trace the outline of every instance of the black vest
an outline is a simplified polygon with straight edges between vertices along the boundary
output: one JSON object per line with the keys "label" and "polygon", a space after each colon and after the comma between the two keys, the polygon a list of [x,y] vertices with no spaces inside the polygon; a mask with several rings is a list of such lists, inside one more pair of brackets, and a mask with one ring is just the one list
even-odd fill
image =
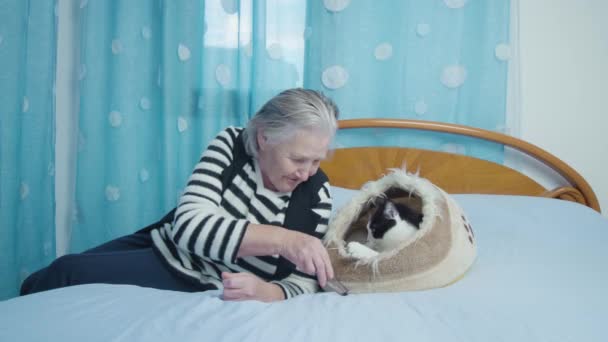
{"label": "black vest", "polygon": [[[320,168],[316,173],[305,182],[301,183],[292,193],[285,216],[284,227],[296,231],[315,236],[315,230],[320,219],[319,215],[312,211],[313,207],[319,199],[318,193],[322,186],[328,179]],[[223,188],[225,190],[231,183],[238,173],[251,158],[246,152],[243,140],[242,131],[237,137],[233,149],[233,163],[224,169],[221,175]],[[280,280],[290,275],[295,269],[295,265],[281,256],[278,261],[277,268],[271,280]],[[152,225],[148,226],[149,230],[162,226],[167,223],[172,224],[176,208],[174,208],[159,221]]]}

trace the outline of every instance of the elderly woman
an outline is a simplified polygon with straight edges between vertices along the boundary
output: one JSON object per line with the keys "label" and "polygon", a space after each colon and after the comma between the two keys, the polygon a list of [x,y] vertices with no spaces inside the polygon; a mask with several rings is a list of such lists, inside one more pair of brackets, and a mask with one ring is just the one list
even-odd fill
{"label": "elderly woman", "polygon": [[269,100],[249,122],[246,128],[230,127],[221,132],[210,144],[192,173],[177,208],[160,221],[131,235],[120,238],[80,254],[66,255],[55,260],[50,266],[35,273],[25,280],[20,291],[22,295],[65,286],[89,283],[133,284],[141,286],[191,292],[222,288],[224,300],[248,300],[275,301],[301,294],[315,292],[333,278],[333,269],[321,239],[326,231],[332,203],[327,178],[319,168],[319,162],[326,157],[329,145],[336,131],[337,107],[329,98],[314,90],[290,89]]}

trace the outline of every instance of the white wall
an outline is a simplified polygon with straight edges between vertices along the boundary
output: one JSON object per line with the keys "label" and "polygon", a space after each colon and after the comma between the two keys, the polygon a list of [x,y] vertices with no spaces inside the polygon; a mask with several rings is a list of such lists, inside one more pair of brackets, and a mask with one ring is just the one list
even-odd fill
{"label": "white wall", "polygon": [[608,0],[524,0],[519,2],[519,46],[521,73],[521,101],[520,133],[522,138],[552,153],[579,171],[595,191],[605,216],[608,216],[608,22]]}

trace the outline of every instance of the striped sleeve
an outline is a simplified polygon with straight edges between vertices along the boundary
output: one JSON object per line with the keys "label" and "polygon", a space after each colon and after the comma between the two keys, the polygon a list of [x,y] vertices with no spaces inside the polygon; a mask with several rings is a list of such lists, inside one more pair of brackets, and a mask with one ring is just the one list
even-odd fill
{"label": "striped sleeve", "polygon": [[327,182],[325,182],[320,189],[318,193],[319,201],[312,209],[313,212],[318,215],[319,218],[315,230],[315,236],[322,239],[327,231],[332,209],[332,199],[330,191],[330,184]]}
{"label": "striped sleeve", "polygon": [[220,210],[223,188],[221,176],[224,169],[233,162],[232,151],[238,132],[235,128],[230,127],[218,134],[205,151],[190,177],[179,202],[170,235],[175,244],[180,250],[203,257],[228,263],[234,262],[244,234],[248,221],[241,219],[233,219],[221,214]]}
{"label": "striped sleeve", "polygon": [[300,272],[296,271],[286,278],[282,280],[276,281],[270,281],[279,286],[282,290],[286,299],[287,299],[303,294],[311,294],[319,291],[320,288],[317,282],[316,278]]}
{"label": "striped sleeve", "polygon": [[[284,279],[279,281],[271,281],[280,286],[284,294],[286,299],[303,294],[311,294],[319,291],[320,288],[315,277],[296,270],[291,275]],[[329,182],[325,182],[318,192],[319,202],[313,206],[312,210],[318,218],[314,232],[314,236],[322,239],[327,231],[328,227],[329,218],[331,214],[332,206],[332,201]]]}

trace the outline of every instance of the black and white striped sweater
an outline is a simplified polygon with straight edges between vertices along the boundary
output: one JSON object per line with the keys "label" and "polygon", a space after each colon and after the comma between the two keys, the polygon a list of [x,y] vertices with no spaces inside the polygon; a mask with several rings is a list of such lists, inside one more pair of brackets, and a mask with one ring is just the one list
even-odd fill
{"label": "black and white striped sweater", "polygon": [[[272,280],[280,256],[276,255],[236,258],[237,254],[248,223],[266,224],[283,226],[286,212],[292,193],[277,193],[264,188],[260,170],[255,159],[245,156],[247,160],[226,189],[222,183],[222,173],[227,166],[235,162],[233,154],[234,145],[242,128],[229,127],[223,131],[212,141],[196,166],[180,199],[173,222],[153,230],[151,233],[154,245],[170,266],[182,273],[203,283],[222,289],[221,272],[250,272],[265,280],[275,283],[283,289],[286,298],[305,293],[312,293],[318,291],[318,286],[315,278],[296,270],[283,280]],[[329,183],[325,182],[316,192],[315,204],[309,214],[317,219],[316,227],[313,235],[322,238],[326,231],[331,209],[331,200]]]}

